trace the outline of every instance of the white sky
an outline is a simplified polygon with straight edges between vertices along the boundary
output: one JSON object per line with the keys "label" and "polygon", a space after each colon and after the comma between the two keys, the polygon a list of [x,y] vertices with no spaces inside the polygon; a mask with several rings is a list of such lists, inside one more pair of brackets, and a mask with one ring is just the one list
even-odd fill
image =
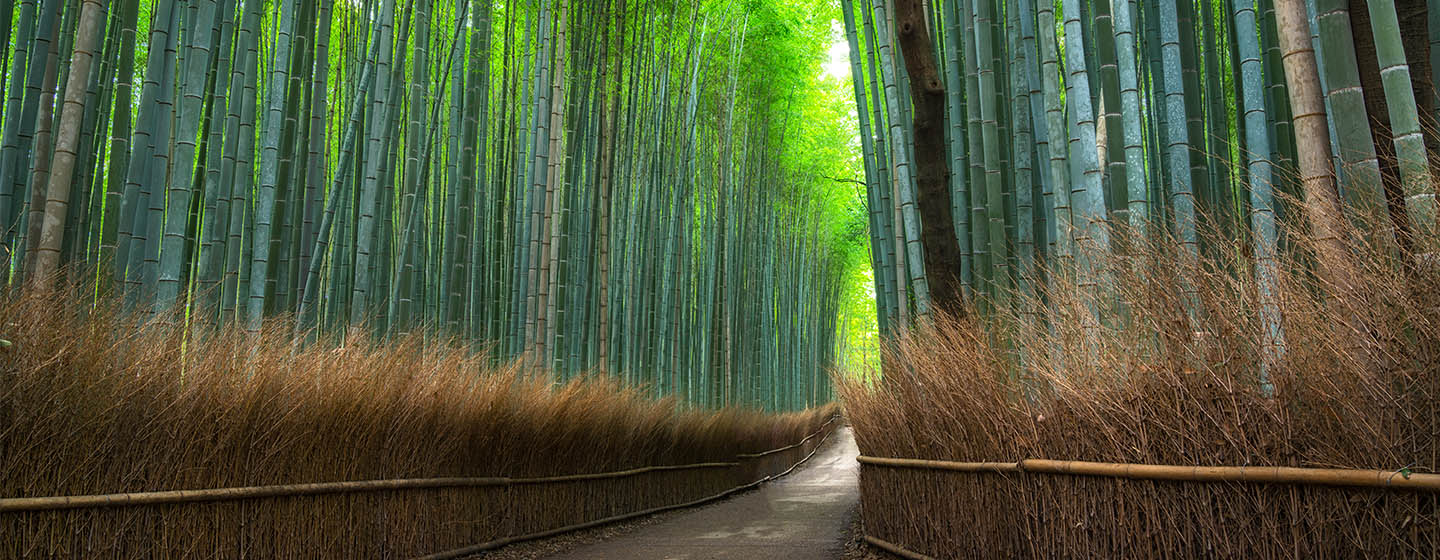
{"label": "white sky", "polygon": [[848,79],[850,75],[849,51],[848,44],[843,28],[840,22],[832,20],[831,29],[832,44],[828,51],[829,59],[822,67],[822,74],[829,77],[839,79]]}

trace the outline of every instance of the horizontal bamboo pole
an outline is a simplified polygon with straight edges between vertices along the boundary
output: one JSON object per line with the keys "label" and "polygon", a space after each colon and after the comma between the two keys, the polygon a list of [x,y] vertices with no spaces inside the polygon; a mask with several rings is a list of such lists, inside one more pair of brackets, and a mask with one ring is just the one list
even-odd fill
{"label": "horizontal bamboo pole", "polygon": [[545,538],[669,511],[688,508],[718,500],[787,475],[806,462],[816,453],[832,433],[824,430],[831,423],[827,421],[816,433],[806,437],[801,443],[816,435],[823,433],[823,437],[807,455],[784,471],[722,492],[718,494],[689,502],[658,507],[523,535],[513,536],[419,557],[413,560],[447,560],[469,556],[517,543]]}
{"label": "horizontal bamboo pole", "polygon": [[[130,507],[150,505],[247,500],[267,498],[422,489],[477,487],[554,483],[620,478],[658,471],[737,467],[739,462],[709,462],[683,465],[652,466],[613,472],[533,478],[486,477],[450,477],[415,479],[397,479],[295,484],[106,494],[98,495],[0,498],[0,513],[93,508]],[[827,421],[815,434],[822,432],[831,420]]]}
{"label": "horizontal bamboo pole", "polygon": [[510,480],[502,477],[485,477],[481,478],[445,478],[350,481],[190,490],[177,490],[96,495],[11,498],[0,499],[0,513],[10,512],[139,506],[148,505],[228,501],[283,497],[398,490],[467,487],[502,486],[510,484]]}
{"label": "horizontal bamboo pole", "polygon": [[865,538],[866,542],[870,544],[897,556],[911,560],[936,560],[935,558],[906,549],[896,544],[866,534]]}
{"label": "horizontal bamboo pole", "polygon": [[772,454],[789,450],[802,445],[817,435],[821,434],[837,417],[832,416],[829,420],[828,418],[817,431],[807,436],[798,442],[790,445],[758,453],[742,454],[737,455],[738,458],[757,458]]}
{"label": "horizontal bamboo pole", "polygon": [[802,445],[810,438],[808,437],[800,442],[783,447],[757,453],[743,454],[738,454],[737,457],[743,459],[752,459],[786,451]]}
{"label": "horizontal bamboo pole", "polygon": [[863,464],[901,468],[910,468],[967,472],[1020,472],[1019,463],[1009,462],[957,462],[919,459],[887,458],[860,456],[857,460]]}
{"label": "horizontal bamboo pole", "polygon": [[510,485],[522,485],[580,481],[621,478],[657,471],[690,470],[712,468],[726,468],[738,466],[739,462],[711,462],[691,464],[660,466],[653,466],[603,473],[566,475],[538,478],[522,478],[508,479]]}
{"label": "horizontal bamboo pole", "polygon": [[1440,492],[1440,474],[1412,473],[1407,474],[1398,471],[1260,466],[1245,467],[1157,465],[1028,459],[1020,463],[1025,472],[1113,477],[1134,479],[1211,482],[1245,482],[1401,489]]}
{"label": "horizontal bamboo pole", "polygon": [[1039,474],[1060,474],[1135,479],[1204,482],[1244,482],[1377,488],[1440,492],[1440,474],[1415,473],[1381,470],[1280,467],[1191,466],[1028,459],[1015,463],[983,463],[859,456],[858,461],[863,464],[888,467],[969,472],[1021,472]]}

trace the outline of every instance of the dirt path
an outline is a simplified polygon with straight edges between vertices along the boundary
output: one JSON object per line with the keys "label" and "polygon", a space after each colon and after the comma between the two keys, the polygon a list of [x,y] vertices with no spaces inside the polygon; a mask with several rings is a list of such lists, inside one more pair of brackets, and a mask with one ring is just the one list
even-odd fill
{"label": "dirt path", "polygon": [[856,447],[849,427],[840,429],[808,462],[783,479],[762,486],[759,490],[690,512],[683,513],[665,521],[610,540],[592,544],[546,558],[554,560],[670,560],[738,559],[753,560],[781,559],[796,560],[839,558],[843,551],[845,533],[858,500]]}

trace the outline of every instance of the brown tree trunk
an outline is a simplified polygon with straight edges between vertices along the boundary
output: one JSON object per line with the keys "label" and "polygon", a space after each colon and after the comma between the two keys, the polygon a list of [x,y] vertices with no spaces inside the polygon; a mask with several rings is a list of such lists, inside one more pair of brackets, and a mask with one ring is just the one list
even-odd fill
{"label": "brown tree trunk", "polygon": [[910,90],[914,109],[914,141],[918,203],[922,224],[921,232],[926,272],[933,306],[955,316],[964,315],[963,297],[958,276],[960,269],[960,253],[954,227],[949,187],[950,171],[948,167],[944,130],[946,105],[945,91],[934,55],[934,43],[927,28],[924,0],[896,0],[895,6],[900,45],[911,84]]}
{"label": "brown tree trunk", "polygon": [[1361,367],[1372,371],[1380,367],[1381,351],[1366,318],[1366,296],[1360,282],[1360,271],[1349,249],[1350,229],[1343,217],[1336,184],[1325,108],[1303,0],[1275,0],[1274,4],[1285,75],[1294,116],[1293,123],[1298,155],[1297,162],[1302,186],[1304,211],[1309,223],[1319,275],[1336,306],[1339,319],[1345,322],[1355,336],[1347,339],[1348,351]]}
{"label": "brown tree trunk", "polygon": [[1303,206],[1310,228],[1322,277],[1342,293],[1348,294],[1354,286],[1354,271],[1347,245],[1346,225],[1342,218],[1331,155],[1326,114],[1303,0],[1276,0],[1274,4],[1285,75],[1294,116],[1293,124],[1299,157],[1297,161],[1303,192]]}

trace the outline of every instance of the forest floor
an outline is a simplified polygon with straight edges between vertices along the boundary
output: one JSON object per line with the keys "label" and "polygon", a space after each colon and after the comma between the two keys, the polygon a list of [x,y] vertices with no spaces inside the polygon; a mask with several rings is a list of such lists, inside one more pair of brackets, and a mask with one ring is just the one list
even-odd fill
{"label": "forest floor", "polygon": [[779,559],[811,560],[860,559],[871,557],[856,533],[858,505],[858,451],[849,427],[839,428],[812,458],[788,476],[726,500],[697,508],[657,515],[626,523],[502,549],[482,557],[487,559],[608,560],[671,560],[737,559],[754,560]]}

